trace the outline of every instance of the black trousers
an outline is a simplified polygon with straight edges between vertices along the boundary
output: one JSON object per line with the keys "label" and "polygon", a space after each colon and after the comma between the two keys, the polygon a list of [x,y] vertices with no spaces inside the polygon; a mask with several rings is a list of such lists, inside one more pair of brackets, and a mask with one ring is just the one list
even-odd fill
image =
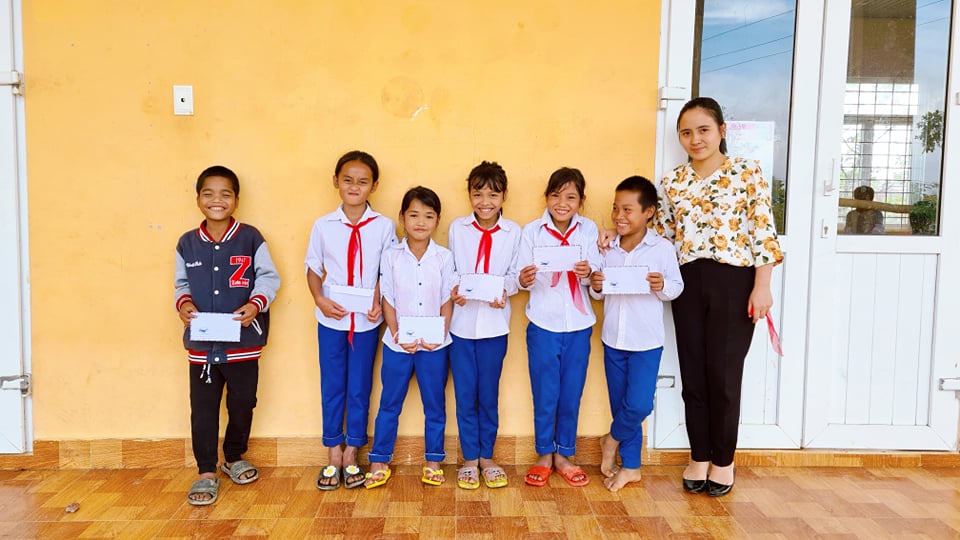
{"label": "black trousers", "polygon": [[210,383],[206,383],[207,377],[203,372],[204,364],[190,364],[190,391],[192,447],[200,474],[217,471],[220,407],[224,386],[227,388],[226,405],[228,413],[228,422],[223,444],[225,462],[238,461],[247,450],[254,409],[257,401],[256,396],[258,381],[258,360],[210,365]]}
{"label": "black trousers", "polygon": [[680,266],[685,290],[672,304],[685,410],[686,427],[691,448],[691,458],[696,461],[709,461],[720,467],[732,464],[737,442],[743,369],[755,327],[747,312],[747,304],[754,285],[755,267],[737,267],[710,260],[700,259]]}

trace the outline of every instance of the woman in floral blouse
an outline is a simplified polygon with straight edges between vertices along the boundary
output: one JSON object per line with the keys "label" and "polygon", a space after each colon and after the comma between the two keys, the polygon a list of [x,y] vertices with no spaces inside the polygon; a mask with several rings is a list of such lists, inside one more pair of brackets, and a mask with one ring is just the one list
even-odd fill
{"label": "woman in floral blouse", "polygon": [[690,159],[661,179],[659,208],[653,223],[658,232],[675,243],[686,289],[672,304],[675,324],[691,459],[683,474],[683,486],[688,492],[722,496],[729,492],[734,483],[734,455],[737,441],[743,368],[756,322],[764,318],[773,304],[770,283],[772,268],[783,260],[772,216],[770,188],[756,161],[726,156],[725,125],[719,103],[708,97],[692,99],[682,109],[677,123],[680,142]]}

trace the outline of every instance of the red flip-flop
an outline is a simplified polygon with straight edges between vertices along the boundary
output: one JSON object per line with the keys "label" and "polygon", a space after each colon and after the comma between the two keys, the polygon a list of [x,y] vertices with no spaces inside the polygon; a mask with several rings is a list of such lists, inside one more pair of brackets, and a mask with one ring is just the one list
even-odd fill
{"label": "red flip-flop", "polygon": [[524,479],[526,484],[537,487],[541,487],[547,484],[549,478],[554,469],[540,465],[533,465],[528,471]]}
{"label": "red flip-flop", "polygon": [[557,469],[557,471],[571,487],[581,487],[587,485],[589,482],[589,478],[585,472],[578,466],[577,466],[564,470]]}

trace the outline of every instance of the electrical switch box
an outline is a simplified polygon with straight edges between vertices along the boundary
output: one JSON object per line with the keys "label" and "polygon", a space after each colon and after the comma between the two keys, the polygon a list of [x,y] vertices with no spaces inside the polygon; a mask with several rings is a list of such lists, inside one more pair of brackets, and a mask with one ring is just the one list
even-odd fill
{"label": "electrical switch box", "polygon": [[173,94],[174,102],[173,107],[174,111],[174,115],[194,115],[193,88],[189,85],[173,85]]}

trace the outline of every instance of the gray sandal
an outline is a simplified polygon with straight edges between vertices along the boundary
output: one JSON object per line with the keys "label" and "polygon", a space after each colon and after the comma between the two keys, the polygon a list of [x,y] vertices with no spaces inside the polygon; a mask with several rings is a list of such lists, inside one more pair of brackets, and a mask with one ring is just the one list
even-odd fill
{"label": "gray sandal", "polygon": [[[316,484],[317,489],[327,491],[337,490],[340,486],[340,469],[332,465],[328,465],[322,469],[318,476]],[[328,483],[322,483],[325,479]]]}
{"label": "gray sandal", "polygon": [[[219,469],[228,475],[235,484],[242,485],[252,483],[258,479],[258,470],[252,464],[245,460],[241,460],[234,462],[230,467],[224,462]],[[253,476],[245,478],[243,475],[253,470]]]}
{"label": "gray sandal", "polygon": [[[218,499],[219,479],[201,478],[192,484],[187,496],[188,503],[195,506],[203,506],[212,504]],[[202,494],[211,495],[210,499],[197,500],[191,499],[192,496]]]}

